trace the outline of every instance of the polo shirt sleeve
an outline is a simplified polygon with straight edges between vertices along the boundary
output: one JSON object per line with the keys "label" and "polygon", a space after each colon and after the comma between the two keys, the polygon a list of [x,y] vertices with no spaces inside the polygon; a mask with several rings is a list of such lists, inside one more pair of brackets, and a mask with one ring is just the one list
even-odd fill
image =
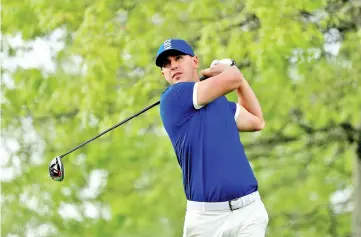
{"label": "polo shirt sleeve", "polygon": [[198,104],[197,100],[197,96],[198,90],[197,91],[198,86],[198,82],[197,81],[194,85],[193,90],[193,105],[195,109],[200,109],[204,106]]}
{"label": "polo shirt sleeve", "polygon": [[240,105],[237,103],[233,102],[229,102],[229,105],[231,110],[234,115],[234,118],[236,121],[239,116],[240,110]]}
{"label": "polo shirt sleeve", "polygon": [[194,104],[194,99],[193,94],[195,82],[182,82],[173,85],[162,95],[161,100],[161,115],[164,122],[170,124],[176,125],[180,125],[190,118],[196,111]]}

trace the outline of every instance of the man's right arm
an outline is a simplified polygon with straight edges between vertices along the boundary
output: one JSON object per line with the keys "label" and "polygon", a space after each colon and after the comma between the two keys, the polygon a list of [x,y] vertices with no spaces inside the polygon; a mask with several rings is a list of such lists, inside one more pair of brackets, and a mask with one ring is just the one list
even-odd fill
{"label": "man's right arm", "polygon": [[223,96],[235,90],[240,87],[242,82],[243,78],[242,74],[237,67],[233,66],[219,64],[215,66],[202,71],[202,74],[209,77],[207,80],[201,81],[196,83],[196,95],[197,101],[194,101],[194,103],[201,107],[211,102],[219,97]]}

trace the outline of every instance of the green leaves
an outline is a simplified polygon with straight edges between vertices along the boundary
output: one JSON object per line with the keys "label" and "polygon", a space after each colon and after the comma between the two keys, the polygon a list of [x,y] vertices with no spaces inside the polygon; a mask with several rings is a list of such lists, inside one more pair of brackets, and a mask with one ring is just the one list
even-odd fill
{"label": "green leaves", "polygon": [[[51,224],[58,236],[181,236],[185,204],[181,173],[172,146],[161,124],[158,106],[63,158],[66,173],[64,182],[55,183],[48,177],[47,170],[50,160],[100,133],[158,100],[167,85],[154,61],[159,46],[167,37],[182,38],[191,43],[200,60],[200,70],[208,66],[214,59],[234,58],[260,100],[267,127],[261,132],[241,134],[241,138],[260,185],[260,191],[271,218],[267,234],[274,236],[309,236],[350,235],[350,212],[345,208],[337,212],[331,198],[335,192],[341,192],[351,185],[353,161],[356,157],[354,144],[360,136],[360,64],[361,41],[356,22],[358,15],[352,3],[339,1],[284,1],[274,4],[268,1],[250,0],[245,2],[208,0],[167,2],[161,1],[54,1],[3,2],[3,34],[12,36],[19,33],[24,41],[47,37],[55,30],[61,28],[65,32],[61,39],[65,47],[51,53],[57,70],[53,73],[45,72],[40,68],[17,68],[14,72],[4,67],[15,87],[2,86],[2,133],[5,140],[15,139],[20,150],[6,153],[10,161],[1,166],[21,171],[22,175],[1,184],[6,202],[2,203],[3,219],[2,235],[7,235],[32,222],[35,228],[44,223]],[[19,196],[33,187],[37,190],[29,193],[29,199],[35,199],[49,210],[45,214],[40,211],[40,205],[34,208],[27,207]],[[65,202],[74,204],[78,211],[72,211],[82,218],[78,220],[63,218],[58,212]],[[21,46],[11,49],[5,60],[19,54]],[[102,214],[95,218],[89,217],[89,210],[97,211]],[[17,158],[28,165],[19,168]],[[84,196],[84,189],[97,195]],[[236,99],[235,93],[226,96],[231,100]],[[97,172],[104,173],[104,177],[96,176]],[[335,35],[325,33],[331,30]]]}

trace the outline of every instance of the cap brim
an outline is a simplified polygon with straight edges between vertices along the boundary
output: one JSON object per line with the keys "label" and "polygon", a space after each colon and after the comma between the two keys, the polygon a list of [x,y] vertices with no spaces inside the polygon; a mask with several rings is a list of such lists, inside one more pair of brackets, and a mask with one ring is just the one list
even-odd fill
{"label": "cap brim", "polygon": [[189,55],[179,50],[173,49],[169,49],[164,51],[161,54],[160,53],[156,59],[156,64],[158,67],[162,67],[164,63],[164,62],[168,56],[172,56],[183,55],[181,54],[185,55]]}

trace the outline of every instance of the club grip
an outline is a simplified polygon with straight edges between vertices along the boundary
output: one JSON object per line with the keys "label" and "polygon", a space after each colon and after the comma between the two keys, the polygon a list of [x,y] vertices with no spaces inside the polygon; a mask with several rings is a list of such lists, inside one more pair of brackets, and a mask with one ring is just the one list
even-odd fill
{"label": "club grip", "polygon": [[208,77],[204,76],[201,76],[200,79],[200,81],[206,80]]}

